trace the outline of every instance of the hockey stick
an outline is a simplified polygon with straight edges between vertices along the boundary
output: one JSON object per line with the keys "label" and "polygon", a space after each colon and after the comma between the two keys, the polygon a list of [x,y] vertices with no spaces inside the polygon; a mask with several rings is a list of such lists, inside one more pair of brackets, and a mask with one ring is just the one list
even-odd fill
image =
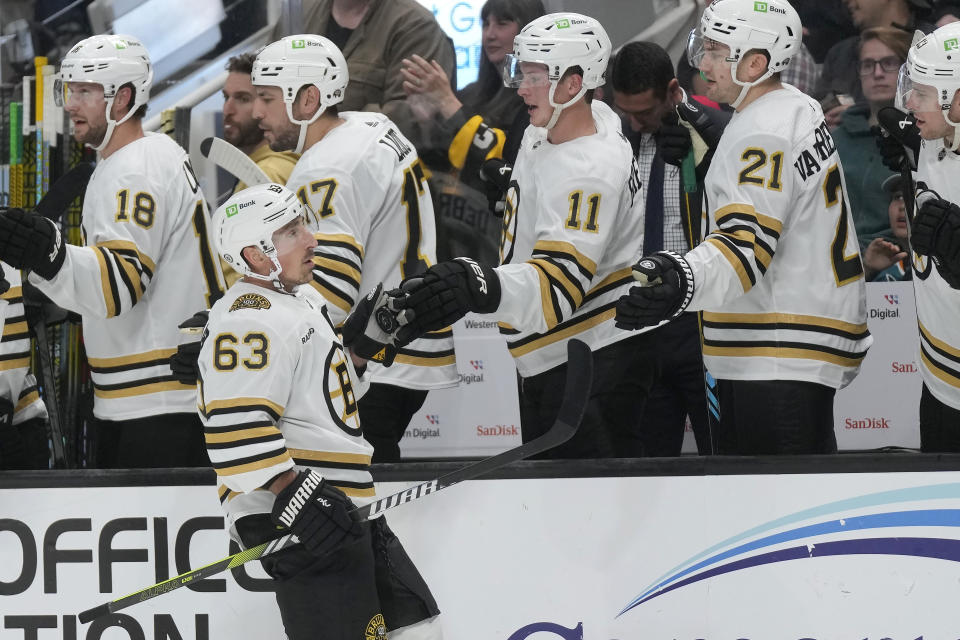
{"label": "hockey stick", "polygon": [[[23,304],[28,324],[34,335],[38,358],[38,366],[47,408],[53,454],[53,468],[68,468],[72,466],[72,453],[67,448],[56,380],[54,374],[54,362],[46,327],[50,321],[46,307],[50,302],[39,291],[32,295],[27,294],[32,288],[29,283],[23,282]],[[86,188],[93,171],[93,166],[88,163],[80,163],[71,169],[55,182],[49,190],[35,206],[35,212],[55,222],[60,220],[72,201],[82,194]]]}
{"label": "hockey stick", "polygon": [[272,182],[265,172],[242,151],[223,139],[212,137],[208,137],[201,142],[200,149],[203,156],[236,177],[248,186]]}
{"label": "hockey stick", "polygon": [[[383,498],[353,511],[360,520],[368,519],[385,511],[462,482],[479,477],[507,465],[560,445],[574,435],[582,419],[591,390],[592,376],[592,356],[589,347],[580,340],[573,339],[568,342],[567,375],[559,414],[551,429],[541,436],[517,447],[445,475]],[[292,533],[269,541],[120,598],[81,612],[78,616],[80,622],[85,623],[208,577],[286,548],[299,542]]]}

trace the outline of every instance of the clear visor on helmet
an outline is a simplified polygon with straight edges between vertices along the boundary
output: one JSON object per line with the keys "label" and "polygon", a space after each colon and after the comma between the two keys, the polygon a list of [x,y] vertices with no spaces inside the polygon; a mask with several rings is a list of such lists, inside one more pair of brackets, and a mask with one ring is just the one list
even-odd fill
{"label": "clear visor on helmet", "polygon": [[688,62],[694,69],[698,69],[705,53],[704,40],[698,29],[695,28],[690,30],[688,37],[686,48],[686,53]]}
{"label": "clear visor on helmet", "polygon": [[57,106],[62,108],[75,104],[82,106],[95,106],[104,100],[104,91],[102,86],[94,83],[76,82],[66,82],[58,76],[54,80],[54,101]]}
{"label": "clear visor on helmet", "polygon": [[505,86],[513,88],[531,88],[550,85],[550,80],[547,65],[543,63],[526,61],[521,60],[513,54],[507,54],[502,74]]}
{"label": "clear visor on helmet", "polygon": [[910,75],[908,64],[903,64],[900,69],[898,77],[897,90],[895,102],[897,108],[915,113],[938,111],[941,107],[939,102],[937,89],[931,85],[914,83]]}
{"label": "clear visor on helmet", "polygon": [[708,58],[712,66],[724,61],[731,63],[737,60],[730,55],[730,47],[723,43],[703,36],[697,29],[692,29],[688,37],[687,46],[687,59],[693,68],[700,70],[703,65],[704,59]]}
{"label": "clear visor on helmet", "polygon": [[316,230],[312,214],[304,206],[298,218],[292,220],[272,234],[271,239],[275,250],[274,257],[279,261],[280,259],[298,252],[305,255],[313,249],[305,250],[306,240],[314,235]]}

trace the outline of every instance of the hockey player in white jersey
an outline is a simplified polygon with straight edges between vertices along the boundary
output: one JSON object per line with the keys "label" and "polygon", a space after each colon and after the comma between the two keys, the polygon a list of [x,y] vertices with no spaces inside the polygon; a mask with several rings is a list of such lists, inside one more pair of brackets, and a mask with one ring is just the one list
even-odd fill
{"label": "hockey player in white jersey", "polygon": [[39,215],[12,209],[0,214],[0,257],[17,267],[31,270],[30,281],[56,304],[82,315],[84,340],[94,388],[97,467],[203,466],[207,464],[200,423],[195,413],[195,388],[174,380],[166,362],[179,343],[177,323],[198,307],[207,307],[222,295],[221,271],[206,238],[207,207],[186,153],[165,134],[144,134],[141,123],[154,73],[146,49],[133,37],[118,35],[99,35],[85,39],[72,48],[61,62],[62,98],[73,125],[75,139],[97,150],[100,158],[86,191],[82,212],[84,246],[65,245],[56,224]]}
{"label": "hockey player in white jersey", "polygon": [[834,392],[853,381],[872,339],[867,328],[863,271],[838,155],[818,104],[778,78],[801,44],[802,26],[796,11],[784,0],[715,0],[704,12],[698,30],[692,33],[688,53],[707,81],[709,98],[732,105],[736,111],[719,142],[706,178],[706,208],[712,231],[702,244],[683,255],[660,251],[641,259],[634,268],[638,279],[648,286],[637,286],[618,304],[617,324],[629,329],[659,324],[685,310],[703,310],[704,355],[707,367],[720,382],[722,410],[720,452],[746,454],[823,453],[836,451],[833,417]]}
{"label": "hockey player in white jersey", "polygon": [[48,468],[49,454],[47,442],[47,410],[39,395],[35,378],[29,373],[31,341],[23,300],[20,271],[0,262],[0,325],[2,329],[0,341],[0,470]]}
{"label": "hockey player in white jersey", "polygon": [[[356,405],[368,383],[355,372],[366,363],[343,348],[322,298],[308,292],[314,266],[314,216],[291,191],[275,183],[253,186],[232,196],[213,214],[213,233],[220,255],[242,276],[211,309],[200,352],[197,409],[202,417],[208,453],[217,475],[220,498],[235,534],[247,548],[277,537],[290,528],[303,543],[261,559],[265,569],[275,580],[275,593],[286,633],[291,640],[374,638],[429,640],[441,638],[437,605],[420,575],[383,518],[356,522],[348,511],[372,501],[376,494],[369,469],[373,447],[364,439]],[[362,300],[353,316],[364,326],[374,306]]]}
{"label": "hockey player in white jersey", "polygon": [[593,90],[602,85],[612,46],[602,26],[595,19],[575,13],[554,13],[526,24],[516,38],[504,72],[506,83],[517,88],[529,111],[531,126],[526,129],[507,193],[500,266],[491,267],[463,257],[434,266],[422,277],[404,282],[405,298],[400,302],[415,316],[397,335],[402,340],[453,321],[472,311],[497,318],[520,375],[522,437],[526,442],[547,430],[557,415],[566,363],[566,342],[576,336],[594,349],[595,377],[590,404],[576,437],[550,452],[551,457],[616,457],[618,437],[637,426],[654,374],[647,362],[646,335],[629,334],[613,327],[614,304],[632,283],[630,267],[642,250],[644,198],[630,145],[621,133],[619,118],[603,102],[591,100]]}
{"label": "hockey player in white jersey", "polygon": [[[324,37],[306,34],[286,37],[261,49],[253,65],[252,80],[257,92],[254,112],[273,151],[293,150],[303,154],[286,183],[319,217],[319,234],[313,285],[328,302],[331,319],[339,327],[355,304],[382,282],[387,287],[396,287],[403,278],[421,273],[435,261],[435,219],[425,171],[412,144],[386,116],[378,113],[336,111],[348,84],[347,64],[337,46]],[[458,382],[451,327],[444,327],[389,355],[394,361],[370,363],[371,389],[360,404],[367,436],[375,448],[374,462],[400,461],[399,443],[412,416],[421,408],[429,390],[455,386]]]}
{"label": "hockey player in white jersey", "polygon": [[914,117],[922,139],[914,177],[919,191],[917,213],[910,226],[920,350],[918,360],[923,381],[919,413],[920,421],[921,450],[933,452],[960,452],[960,289],[960,262],[957,258],[960,246],[960,152],[960,24],[954,23],[942,27],[923,38],[921,33],[910,48],[898,82],[898,106],[905,106]]}

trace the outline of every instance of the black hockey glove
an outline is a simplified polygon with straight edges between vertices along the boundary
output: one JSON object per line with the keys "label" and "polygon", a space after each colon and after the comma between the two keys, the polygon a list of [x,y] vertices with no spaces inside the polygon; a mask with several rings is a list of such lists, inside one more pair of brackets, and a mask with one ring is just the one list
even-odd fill
{"label": "black hockey glove", "polygon": [[664,162],[672,165],[679,166],[690,151],[692,147],[691,135],[689,129],[680,123],[676,113],[670,111],[664,119],[654,137],[661,156]]}
{"label": "black hockey glove", "polygon": [[397,350],[396,334],[407,312],[393,309],[396,300],[383,291],[382,282],[357,304],[344,323],[341,330],[343,344],[358,356],[389,366],[393,363]]}
{"label": "black hockey glove", "polygon": [[917,161],[921,144],[921,137],[913,116],[892,107],[885,107],[880,109],[877,116],[881,131],[877,137],[876,142],[881,154],[883,164],[893,171],[899,172],[904,168],[903,164],[905,160],[909,169],[915,171],[917,167]]}
{"label": "black hockey glove", "polygon": [[[677,105],[677,113],[680,119],[690,125],[695,133],[700,137],[707,149],[714,150],[719,142],[725,128],[732,117],[732,113],[700,104],[685,95],[684,100]],[[698,165],[701,159],[697,159]]]}
{"label": "black hockey glove", "polygon": [[0,259],[15,268],[31,270],[45,279],[51,279],[58,273],[65,259],[66,250],[61,238],[59,229],[55,223],[39,215],[16,208],[11,208],[0,211]]}
{"label": "black hockey glove", "polygon": [[10,286],[9,281],[5,277],[4,271],[1,264],[0,267],[0,295],[4,294],[9,290]]}
{"label": "black hockey glove", "polygon": [[294,481],[277,494],[271,514],[273,523],[289,528],[309,551],[316,556],[324,556],[360,539],[363,535],[361,524],[351,513],[354,505],[342,491],[327,484],[320,474],[312,470],[301,470]]}
{"label": "black hockey glove", "polygon": [[694,288],[692,271],[684,258],[678,254],[668,251],[660,251],[641,259],[633,268],[633,276],[641,284],[631,288],[628,294],[621,297],[616,306],[615,326],[622,329],[631,330],[658,325],[661,321],[675,318],[686,309],[692,297]]}
{"label": "black hockey glove", "polygon": [[199,368],[198,364],[199,354],[206,336],[205,327],[207,323],[209,311],[203,309],[178,325],[181,333],[193,336],[197,339],[186,342],[179,345],[176,353],[169,358],[169,365],[174,377],[183,384],[190,385],[195,385],[199,378]]}
{"label": "black hockey glove", "polygon": [[501,290],[498,276],[493,268],[481,265],[469,258],[460,257],[453,260],[434,265],[421,275],[405,280],[398,291],[394,290],[389,295],[398,297],[395,308],[406,310],[404,317],[405,322],[397,334],[398,344],[404,345],[430,331],[442,329],[457,321],[469,312],[492,313],[500,306]]}
{"label": "black hockey glove", "polygon": [[510,184],[513,167],[500,158],[493,158],[484,162],[479,173],[484,185],[490,211],[499,218],[504,215],[505,203],[505,196]]}
{"label": "black hockey glove", "polygon": [[955,204],[937,197],[930,197],[920,204],[916,215],[911,224],[910,246],[917,254],[930,256],[934,261],[941,276],[954,288],[960,288],[960,249],[960,208]]}

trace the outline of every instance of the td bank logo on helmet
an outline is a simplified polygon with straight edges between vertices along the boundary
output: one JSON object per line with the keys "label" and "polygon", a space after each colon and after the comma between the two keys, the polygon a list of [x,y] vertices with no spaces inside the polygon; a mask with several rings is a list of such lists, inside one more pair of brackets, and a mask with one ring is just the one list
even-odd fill
{"label": "td bank logo on helmet", "polygon": [[231,205],[226,208],[226,217],[231,217],[237,214],[242,209],[255,204],[256,201],[252,200],[247,202]]}
{"label": "td bank logo on helmet", "polygon": [[758,2],[754,2],[754,11],[762,13],[769,13],[768,12],[781,14],[786,15],[786,11],[784,9],[773,4],[770,4],[766,2],[756,1]]}
{"label": "td bank logo on helmet", "polygon": [[322,47],[321,43],[310,40],[300,39],[296,39],[291,41],[291,49],[302,49],[308,47]]}
{"label": "td bank logo on helmet", "polygon": [[956,38],[951,38],[944,41],[944,50],[947,51],[956,50],[960,49],[960,39]]}

